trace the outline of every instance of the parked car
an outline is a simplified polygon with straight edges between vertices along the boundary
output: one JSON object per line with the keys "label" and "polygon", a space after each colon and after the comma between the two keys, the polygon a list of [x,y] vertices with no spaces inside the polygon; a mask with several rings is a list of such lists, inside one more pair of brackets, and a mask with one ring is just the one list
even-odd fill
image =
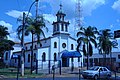
{"label": "parked car", "polygon": [[105,78],[109,79],[111,76],[111,72],[108,68],[100,66],[96,66],[92,67],[89,69],[82,72],[83,79],[84,78],[94,78],[92,79],[97,80],[99,78]]}

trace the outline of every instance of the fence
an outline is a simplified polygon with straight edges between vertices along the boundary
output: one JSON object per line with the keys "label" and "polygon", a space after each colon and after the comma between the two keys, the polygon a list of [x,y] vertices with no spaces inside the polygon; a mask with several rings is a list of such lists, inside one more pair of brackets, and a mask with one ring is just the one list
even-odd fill
{"label": "fence", "polygon": [[60,73],[61,75],[61,61],[59,60],[53,61],[55,60],[44,60],[46,61],[40,60],[36,60],[36,62],[35,66],[34,66],[36,70],[36,74],[39,73],[50,73],[48,74],[52,73],[53,65],[56,70],[56,73]]}

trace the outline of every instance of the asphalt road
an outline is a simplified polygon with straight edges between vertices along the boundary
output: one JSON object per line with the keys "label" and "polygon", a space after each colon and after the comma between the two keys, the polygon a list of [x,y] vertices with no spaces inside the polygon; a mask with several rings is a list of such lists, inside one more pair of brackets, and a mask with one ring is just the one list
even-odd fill
{"label": "asphalt road", "polygon": [[[22,78],[18,79],[19,80],[88,80],[86,79],[82,79],[84,78],[79,79],[78,77],[55,77],[57,78],[52,79],[54,78]],[[0,79],[1,80],[17,80],[17,79],[13,78],[15,79]],[[116,80],[120,80],[120,77],[117,77]],[[109,80],[115,80],[114,76],[112,79]]]}

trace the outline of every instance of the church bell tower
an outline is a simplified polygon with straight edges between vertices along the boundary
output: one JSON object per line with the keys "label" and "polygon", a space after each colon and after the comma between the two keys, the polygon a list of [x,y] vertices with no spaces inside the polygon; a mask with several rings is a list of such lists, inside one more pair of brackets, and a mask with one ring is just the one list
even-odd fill
{"label": "church bell tower", "polygon": [[64,21],[64,17],[67,15],[63,13],[62,9],[62,5],[60,3],[60,8],[56,15],[57,17],[57,21],[55,22],[53,22],[52,26],[53,24],[53,36],[56,35],[60,34],[64,34],[69,35],[69,26],[68,28],[69,22]]}

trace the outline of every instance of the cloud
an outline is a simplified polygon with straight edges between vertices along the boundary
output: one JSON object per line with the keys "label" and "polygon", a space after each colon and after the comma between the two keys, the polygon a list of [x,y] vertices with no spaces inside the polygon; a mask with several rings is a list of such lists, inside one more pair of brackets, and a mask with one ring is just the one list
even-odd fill
{"label": "cloud", "polygon": [[0,21],[0,25],[4,26],[8,28],[8,32],[10,33],[14,30],[12,30],[12,25],[4,21]]}
{"label": "cloud", "polygon": [[14,32],[12,27],[13,27],[11,24],[4,21],[0,21],[0,25],[4,26],[8,28],[8,31],[10,34],[8,37],[9,40],[18,41],[17,37],[16,36],[16,32]]}
{"label": "cloud", "polygon": [[[28,11],[22,11],[12,10],[5,13],[10,16],[16,18],[20,18],[18,17],[23,16],[23,12],[26,12],[24,13],[28,14]],[[29,13],[30,16],[33,16],[31,15],[33,14]]]}
{"label": "cloud", "polygon": [[83,0],[82,5],[83,11],[83,15],[88,16],[86,15],[91,15],[93,10],[97,9],[99,6],[100,8],[100,6],[105,4],[105,0],[93,0],[87,1],[89,0]]}
{"label": "cloud", "polygon": [[[93,13],[91,12],[96,9],[100,6],[105,4],[105,0],[89,0],[91,1],[87,0],[82,0],[81,4],[82,10],[82,15],[85,16],[89,16]],[[69,2],[65,1],[67,0],[62,0],[61,2],[63,6],[63,11],[67,14],[67,18],[74,18],[75,16],[75,10],[76,4],[76,0],[69,0]],[[54,1],[56,0],[47,0],[46,3],[47,2],[51,5],[52,9],[52,14],[57,14],[55,13],[59,10],[59,6],[60,2],[59,0]],[[41,2],[45,2],[45,1],[46,0],[42,0]]]}
{"label": "cloud", "polygon": [[118,11],[119,13],[120,11],[120,0],[117,0],[117,2],[116,0],[112,6],[113,9]]}

